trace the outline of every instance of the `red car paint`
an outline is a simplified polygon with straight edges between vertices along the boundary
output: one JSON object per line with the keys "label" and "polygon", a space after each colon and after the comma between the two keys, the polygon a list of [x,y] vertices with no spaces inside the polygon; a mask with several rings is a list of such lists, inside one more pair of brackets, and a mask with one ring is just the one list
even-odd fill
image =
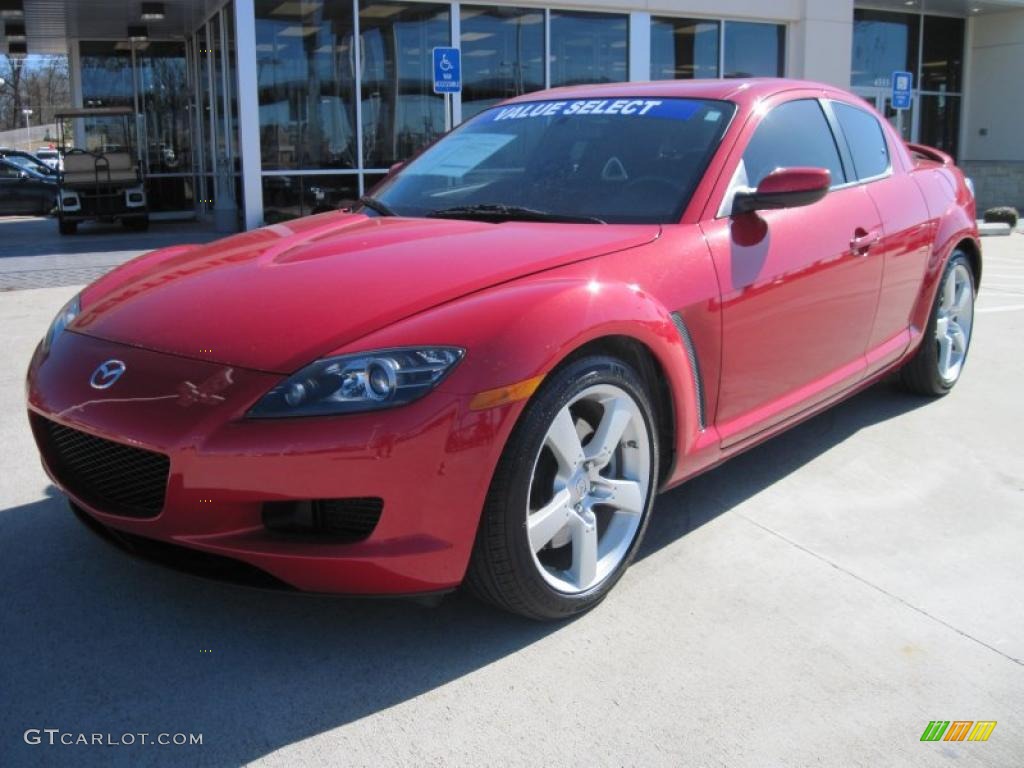
{"label": "red car paint", "polygon": [[[474,411],[469,405],[476,394],[543,375],[581,345],[609,336],[626,336],[645,346],[662,371],[670,393],[675,458],[662,483],[668,488],[870,384],[909,356],[920,342],[943,265],[958,244],[980,259],[972,197],[960,172],[941,153],[912,153],[883,119],[893,167],[890,176],[833,190],[812,206],[733,216],[718,215],[739,159],[759,120],[775,105],[802,97],[869,106],[849,93],[818,84],[780,80],[652,83],[575,87],[513,100],[687,97],[733,101],[739,109],[677,225],[608,225],[376,218],[338,212],[272,226],[204,246],[165,249],[136,259],[83,291],[82,313],[46,354],[38,350],[29,370],[29,410],[82,431],[168,454],[171,468],[164,510],[155,519],[126,519],[75,501],[104,526],[246,561],[301,589],[350,593],[416,593],[455,587],[463,578],[491,475],[525,401]],[[408,406],[354,415],[276,420],[245,420],[246,410],[282,378],[321,356],[421,344],[462,346],[467,356],[434,391]],[[385,502],[380,523],[367,540],[348,544],[281,539],[265,530],[259,513],[265,501],[379,495]],[[121,359],[133,373],[100,393],[87,383],[98,362]],[[671,315],[683,318],[695,347],[703,393]]]}

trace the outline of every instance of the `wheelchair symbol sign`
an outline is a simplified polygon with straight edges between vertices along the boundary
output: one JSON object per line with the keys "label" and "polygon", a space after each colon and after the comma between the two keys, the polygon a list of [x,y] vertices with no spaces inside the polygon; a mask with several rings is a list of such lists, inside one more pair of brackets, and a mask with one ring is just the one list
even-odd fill
{"label": "wheelchair symbol sign", "polygon": [[460,49],[453,47],[435,47],[433,51],[434,92],[440,94],[461,92],[461,64]]}

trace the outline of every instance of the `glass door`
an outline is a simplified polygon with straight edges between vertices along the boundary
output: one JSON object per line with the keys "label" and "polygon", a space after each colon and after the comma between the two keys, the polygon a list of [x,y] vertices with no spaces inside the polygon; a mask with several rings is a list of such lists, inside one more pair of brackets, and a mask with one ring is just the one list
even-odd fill
{"label": "glass door", "polygon": [[231,229],[238,227],[240,212],[240,168],[237,156],[237,102],[234,90],[234,37],[232,8],[229,4],[197,29],[190,42],[192,71],[194,75],[193,102],[193,134],[198,140],[194,160],[199,192],[199,211],[213,217],[220,228]]}

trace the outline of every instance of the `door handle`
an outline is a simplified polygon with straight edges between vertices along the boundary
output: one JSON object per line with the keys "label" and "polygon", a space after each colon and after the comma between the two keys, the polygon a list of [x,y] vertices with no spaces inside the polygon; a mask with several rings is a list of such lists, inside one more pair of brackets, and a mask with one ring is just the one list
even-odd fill
{"label": "door handle", "polygon": [[859,227],[850,242],[850,246],[851,252],[855,255],[862,256],[867,254],[871,247],[880,241],[881,235],[879,231],[875,230],[868,232]]}

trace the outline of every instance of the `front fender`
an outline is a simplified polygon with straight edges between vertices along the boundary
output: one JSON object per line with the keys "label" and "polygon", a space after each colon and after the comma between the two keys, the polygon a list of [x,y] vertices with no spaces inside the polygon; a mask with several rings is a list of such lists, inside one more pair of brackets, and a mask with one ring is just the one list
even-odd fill
{"label": "front fender", "polygon": [[[419,344],[454,344],[467,349],[466,358],[438,388],[439,393],[476,394],[548,374],[575,350],[603,337],[624,336],[643,344],[659,364],[666,378],[672,399],[677,449],[687,454],[699,435],[698,396],[695,374],[669,309],[638,285],[594,278],[583,269],[564,275],[560,269],[559,274],[548,273],[488,289],[398,323],[338,350],[337,354]],[[518,402],[497,407],[513,409],[513,423],[526,403]]]}

